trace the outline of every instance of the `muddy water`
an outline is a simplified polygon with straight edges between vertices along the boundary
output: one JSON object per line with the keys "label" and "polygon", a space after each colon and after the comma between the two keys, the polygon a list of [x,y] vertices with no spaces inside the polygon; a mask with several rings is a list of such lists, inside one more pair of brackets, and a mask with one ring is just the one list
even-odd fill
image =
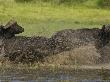
{"label": "muddy water", "polygon": [[70,69],[72,70],[67,70],[59,69],[55,70],[51,69],[33,69],[35,70],[31,69],[18,69],[7,68],[3,69],[0,69],[0,82],[110,82],[110,71],[108,70],[101,70],[103,69],[97,70],[84,70],[86,69],[82,70],[81,69],[76,70]]}
{"label": "muddy water", "polygon": [[[35,69],[28,69],[27,67],[23,68],[16,68],[16,67],[16,65],[12,67],[12,68],[4,68],[5,67],[0,68],[0,82],[110,82],[110,70],[101,69],[101,67],[106,67],[104,68],[110,69],[110,65],[109,64],[105,65],[101,65],[101,66],[96,65],[95,67],[91,66],[87,67],[88,66],[82,66],[83,69],[73,69],[69,67],[68,66],[70,65],[74,65],[74,63],[73,61],[77,59],[80,62],[76,62],[76,64],[94,64],[95,62],[100,56],[96,51],[95,47],[91,45],[83,47],[82,47],[71,51],[71,53],[70,55],[70,51],[68,51],[64,53],[62,53],[56,56],[56,55],[51,58],[47,59],[48,60],[52,60],[48,63],[52,62],[52,65],[56,65],[57,63],[62,65],[63,64],[69,65],[65,68],[67,68],[68,69],[62,68],[54,68],[42,67]],[[73,53],[75,54],[72,54]],[[99,70],[96,70],[97,69]]]}

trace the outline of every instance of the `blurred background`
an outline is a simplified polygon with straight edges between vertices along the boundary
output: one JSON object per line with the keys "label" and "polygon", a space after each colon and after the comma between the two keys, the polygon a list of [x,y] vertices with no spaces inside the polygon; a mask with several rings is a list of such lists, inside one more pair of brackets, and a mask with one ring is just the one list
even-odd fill
{"label": "blurred background", "polygon": [[74,29],[83,28],[102,28],[100,27],[104,24],[110,24],[110,0],[0,0],[0,24],[6,24],[10,19],[14,19],[18,21],[18,24],[25,28],[25,32],[22,34],[20,35],[31,36],[37,35],[40,36],[45,36],[49,37],[55,32],[59,30],[66,29],[70,29],[70,28]]}

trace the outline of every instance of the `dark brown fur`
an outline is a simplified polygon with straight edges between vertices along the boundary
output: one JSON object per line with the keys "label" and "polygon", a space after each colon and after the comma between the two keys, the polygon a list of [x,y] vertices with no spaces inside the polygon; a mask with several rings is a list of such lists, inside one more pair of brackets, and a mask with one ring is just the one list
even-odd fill
{"label": "dark brown fur", "polygon": [[21,36],[18,36],[14,37],[10,39],[6,39],[4,40],[5,48],[6,55],[4,56],[6,57],[11,61],[18,63],[19,62],[26,63],[38,61],[43,61],[43,58],[50,54],[51,54],[51,50],[49,46],[48,39],[49,38],[43,37],[38,37],[40,36],[36,37],[27,37]]}
{"label": "dark brown fur", "polygon": [[[60,31],[59,31],[52,36],[50,40],[52,45],[52,47],[54,51],[54,53],[58,53],[69,50],[82,46],[84,46],[88,44],[94,44],[97,50],[101,55],[102,57],[106,56],[107,55],[101,52],[103,51],[102,48],[108,44],[110,40],[110,26],[108,25],[103,25],[103,27],[101,29],[97,28],[89,29],[87,28],[74,30],[72,29],[67,29]],[[101,62],[102,61],[103,61],[104,58],[102,58]]]}

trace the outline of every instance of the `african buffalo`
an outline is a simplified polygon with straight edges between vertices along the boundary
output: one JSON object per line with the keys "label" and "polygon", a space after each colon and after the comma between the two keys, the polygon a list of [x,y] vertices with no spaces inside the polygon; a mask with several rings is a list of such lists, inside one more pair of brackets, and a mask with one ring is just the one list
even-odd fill
{"label": "african buffalo", "polygon": [[5,26],[1,25],[0,28],[0,50],[1,54],[0,56],[2,56],[6,58],[11,61],[18,63],[19,62],[26,63],[38,61],[42,60],[44,57],[52,53],[48,38],[41,36],[31,37],[19,36],[15,36],[15,34],[18,34],[24,32],[24,29],[20,26],[18,25],[16,21],[12,20],[8,22]]}
{"label": "african buffalo", "polygon": [[[5,48],[5,43],[3,43],[7,40],[13,38],[11,37],[15,37],[15,34],[18,34],[24,32],[24,27],[23,29],[20,25],[19,26],[15,20],[11,20],[5,25],[0,25],[0,57],[3,57],[6,52],[4,46]],[[7,43],[10,44],[10,42]]]}
{"label": "african buffalo", "polygon": [[[103,58],[105,54],[104,54],[101,52],[103,47],[107,45],[109,43],[110,39],[110,25],[103,25],[101,29],[97,28],[88,29],[88,28],[74,30],[72,29],[67,29],[56,32],[51,38],[50,40],[52,48],[54,51],[54,53],[59,53],[65,51],[71,50],[72,49],[77,48],[81,46],[84,46],[90,44],[96,45],[95,46],[97,50],[97,52],[99,52]],[[103,61],[102,59],[101,61]]]}

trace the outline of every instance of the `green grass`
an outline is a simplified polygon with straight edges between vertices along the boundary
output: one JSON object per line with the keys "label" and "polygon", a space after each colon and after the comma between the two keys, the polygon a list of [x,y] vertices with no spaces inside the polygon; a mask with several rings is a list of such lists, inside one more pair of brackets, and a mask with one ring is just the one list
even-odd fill
{"label": "green grass", "polygon": [[[8,0],[6,1],[0,0],[0,23],[3,24],[4,24],[9,20],[13,18],[17,20],[19,24],[23,26],[25,28],[25,32],[21,35],[32,36],[37,35],[50,36],[56,31],[63,29],[67,29],[71,28],[73,29],[84,28],[101,27],[101,25],[106,24],[110,24],[110,11],[107,9],[103,9],[96,7],[95,3],[94,5],[92,4],[96,2],[93,0],[95,2],[92,2],[89,0],[88,2],[84,3],[86,5],[80,5],[80,4],[72,6],[63,6],[65,5],[57,6],[53,6],[49,4],[45,3],[42,3],[42,5],[37,3],[16,3],[12,1],[14,0]],[[91,5],[88,5],[89,4]]]}

